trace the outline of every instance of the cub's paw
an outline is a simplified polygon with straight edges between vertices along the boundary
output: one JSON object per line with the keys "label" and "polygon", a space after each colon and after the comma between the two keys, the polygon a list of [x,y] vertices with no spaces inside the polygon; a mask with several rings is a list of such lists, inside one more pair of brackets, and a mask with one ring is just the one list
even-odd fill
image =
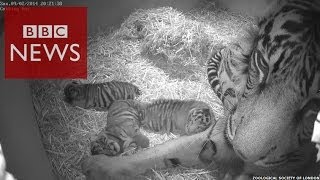
{"label": "cub's paw", "polygon": [[193,108],[189,113],[187,126],[186,124],[186,134],[190,135],[193,134],[201,132],[205,130],[214,122],[215,122],[215,118],[213,114],[214,113],[211,113],[210,109],[206,108]]}

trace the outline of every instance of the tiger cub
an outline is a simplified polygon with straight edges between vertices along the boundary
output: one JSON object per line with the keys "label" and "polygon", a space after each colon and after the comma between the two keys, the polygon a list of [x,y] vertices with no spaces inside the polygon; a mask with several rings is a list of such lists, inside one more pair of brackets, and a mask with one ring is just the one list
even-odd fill
{"label": "tiger cub", "polygon": [[91,154],[104,154],[110,156],[115,156],[133,148],[140,147],[145,148],[149,146],[149,139],[140,132],[140,127],[160,133],[171,133],[183,135],[189,135],[204,131],[206,129],[213,123],[215,123],[215,119],[213,113],[208,105],[204,102],[192,100],[169,100],[162,99],[149,103],[144,103],[133,100],[123,100],[115,101],[109,108],[107,119],[107,127],[101,131],[96,140],[91,143]]}
{"label": "tiger cub", "polygon": [[145,148],[149,146],[149,139],[144,135],[140,131],[140,117],[141,105],[138,101],[130,100],[118,100],[113,103],[110,107],[108,111],[107,120],[107,124],[105,128],[100,132],[95,140],[91,142],[91,151],[92,155],[100,154],[104,154],[110,156],[116,156],[134,149],[138,147]]}
{"label": "tiger cub", "polygon": [[215,123],[215,118],[213,113],[209,105],[203,102],[194,100],[187,100],[165,99],[160,99],[146,105],[141,114],[141,123],[143,128],[156,132],[163,133],[170,133],[184,135],[189,135],[204,131],[206,129],[213,123]]}
{"label": "tiger cub", "polygon": [[138,87],[132,84],[127,82],[115,81],[102,83],[92,84],[85,84],[71,83],[67,85],[64,89],[65,98],[64,100],[71,105],[80,107],[86,109],[93,109],[101,111],[106,111],[115,100],[133,99],[141,94],[141,92]]}

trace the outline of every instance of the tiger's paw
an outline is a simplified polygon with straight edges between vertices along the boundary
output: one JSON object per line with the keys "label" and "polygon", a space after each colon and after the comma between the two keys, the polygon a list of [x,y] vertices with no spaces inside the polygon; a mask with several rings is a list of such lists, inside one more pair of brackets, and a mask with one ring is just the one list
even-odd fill
{"label": "tiger's paw", "polygon": [[189,112],[189,116],[188,123],[186,126],[186,134],[190,135],[205,131],[211,124],[215,122],[215,118],[213,114],[210,109],[206,108],[194,108]]}

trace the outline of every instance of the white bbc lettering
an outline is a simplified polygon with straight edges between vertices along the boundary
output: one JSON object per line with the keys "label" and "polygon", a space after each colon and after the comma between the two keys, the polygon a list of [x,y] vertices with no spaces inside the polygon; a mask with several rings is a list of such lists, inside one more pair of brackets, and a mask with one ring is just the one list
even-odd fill
{"label": "white bbc lettering", "polygon": [[11,51],[10,56],[10,61],[14,61],[14,52],[16,52],[23,61],[27,61],[27,55],[26,51],[27,47],[27,44],[24,44],[24,50],[22,54],[21,51],[13,44],[11,44],[10,49],[10,53]]}
{"label": "white bbc lettering", "polygon": [[[72,54],[69,58],[70,61],[75,62],[80,61],[81,57],[80,53],[76,50],[80,48],[80,44],[66,44],[62,46],[62,45],[55,44],[51,47],[49,47],[45,44],[24,44],[23,46],[23,50],[19,50],[14,44],[11,44],[10,49],[10,61],[15,61],[15,59],[20,59],[24,61],[28,61],[29,59],[28,57],[30,56],[30,61],[33,62],[38,62],[42,61],[46,59],[50,62],[53,59],[54,55],[58,55],[60,61],[64,61],[67,51],[70,51]],[[41,59],[40,57],[44,58],[43,57],[44,54],[45,59]]]}
{"label": "white bbc lettering", "polygon": [[23,25],[23,38],[68,38],[68,25]]}
{"label": "white bbc lettering", "polygon": [[55,25],[54,28],[54,38],[68,38],[68,26],[66,25]]}
{"label": "white bbc lettering", "polygon": [[35,25],[23,25],[23,38],[37,38],[37,26]]}
{"label": "white bbc lettering", "polygon": [[39,25],[38,28],[38,38],[52,38],[52,25]]}
{"label": "white bbc lettering", "polygon": [[41,51],[34,49],[37,47],[41,47],[41,44],[31,44],[30,47],[30,61],[41,61],[41,60],[40,58],[36,58],[35,55],[38,54],[40,55],[41,53]]}
{"label": "white bbc lettering", "polygon": [[56,51],[61,61],[63,61],[65,54],[68,48],[69,44],[66,44],[64,47],[63,51],[61,53],[61,51],[58,45],[56,44],[54,44],[53,48],[52,48],[50,53],[49,50],[47,46],[45,45],[44,44],[44,49],[49,60],[50,61],[52,60],[53,56],[55,53]]}
{"label": "white bbc lettering", "polygon": [[77,58],[70,57],[70,60],[74,62],[79,61],[81,56],[80,56],[79,52],[75,50],[75,47],[79,48],[81,46],[78,44],[73,44],[70,46],[70,50],[76,57]]}

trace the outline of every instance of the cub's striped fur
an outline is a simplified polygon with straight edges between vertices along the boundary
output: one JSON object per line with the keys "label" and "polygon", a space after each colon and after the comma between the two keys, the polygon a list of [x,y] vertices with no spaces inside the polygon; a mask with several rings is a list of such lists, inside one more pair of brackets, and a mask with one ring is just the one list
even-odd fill
{"label": "cub's striped fur", "polygon": [[145,148],[149,146],[149,139],[144,135],[140,132],[141,120],[141,115],[140,113],[141,109],[141,105],[138,101],[130,100],[116,100],[110,107],[108,111],[107,120],[107,124],[105,128],[99,133],[97,138],[91,143],[91,152],[93,155],[98,154],[104,154],[110,156],[115,156],[134,148],[139,147]]}
{"label": "cub's striped fur", "polygon": [[[209,69],[209,79],[213,88],[219,95],[227,108],[227,117],[218,121],[216,125],[206,131],[189,136],[185,136],[125,158],[106,158],[101,156],[93,157],[84,163],[83,172],[90,178],[101,178],[125,176],[134,176],[145,172],[151,168],[162,168],[166,167],[165,161],[169,161],[189,167],[198,163],[198,159],[208,163],[227,165],[227,169],[238,168],[225,178],[230,179],[240,174],[244,177],[255,175],[262,178],[269,176],[277,177],[284,176],[318,177],[320,173],[320,164],[315,162],[317,151],[311,142],[310,125],[314,123],[314,119],[305,118],[303,109],[310,99],[317,96],[320,86],[320,0],[220,0],[236,2],[242,7],[246,7],[262,14],[267,14],[260,21],[254,43],[249,45],[238,52],[245,54],[244,57],[231,54],[232,61],[222,53],[218,54],[212,62],[213,69]],[[250,2],[257,4],[264,9],[252,8]],[[106,166],[114,161],[113,166]],[[262,1],[266,2],[262,5],[258,3]],[[238,57],[242,58],[246,61],[239,60]],[[273,7],[264,7],[269,4]],[[241,3],[244,1],[250,4]]]}
{"label": "cub's striped fur", "polygon": [[167,133],[171,132],[175,134],[189,135],[204,131],[206,129],[213,123],[215,123],[215,119],[214,115],[209,106],[205,103],[200,101],[192,100],[180,100],[164,99],[156,100],[150,104],[146,105],[141,114],[142,115],[142,119],[141,123],[144,128],[154,131],[154,132]]}
{"label": "cub's striped fur", "polygon": [[114,81],[102,83],[92,84],[81,84],[73,83],[69,84],[64,88],[65,100],[69,104],[87,109],[91,109],[100,110],[104,111],[108,109],[111,104],[116,100],[133,99],[141,94],[141,93],[138,87],[130,83],[126,82]]}
{"label": "cub's striped fur", "polygon": [[141,133],[139,128],[143,127],[146,129],[161,133],[171,133],[183,135],[189,135],[204,131],[213,123],[215,123],[215,118],[209,106],[204,102],[192,100],[170,100],[160,99],[162,100],[157,100],[151,103],[144,103],[134,100],[119,100],[114,102],[109,109],[107,119],[107,125],[105,129],[101,131],[96,140],[91,143],[91,150],[92,154],[104,154],[110,156],[118,155],[131,148],[136,147],[140,147],[144,148],[149,146],[149,139]]}
{"label": "cub's striped fur", "polygon": [[[275,8],[269,8],[272,12],[260,20],[258,25],[259,31],[249,46],[242,48],[235,49],[231,47],[225,48],[214,54],[208,62],[208,79],[213,89],[221,99],[228,112],[228,117],[225,129],[225,135],[226,141],[234,151],[240,159],[244,160],[244,173],[254,175],[300,175],[307,174],[318,175],[320,170],[319,164],[315,164],[316,150],[311,142],[312,129],[316,113],[319,109],[320,71],[320,1],[314,0],[280,0]],[[212,136],[209,141],[218,141]],[[314,111],[310,117],[309,111]],[[215,155],[219,157],[219,152]],[[309,169],[314,169],[313,173]]]}

